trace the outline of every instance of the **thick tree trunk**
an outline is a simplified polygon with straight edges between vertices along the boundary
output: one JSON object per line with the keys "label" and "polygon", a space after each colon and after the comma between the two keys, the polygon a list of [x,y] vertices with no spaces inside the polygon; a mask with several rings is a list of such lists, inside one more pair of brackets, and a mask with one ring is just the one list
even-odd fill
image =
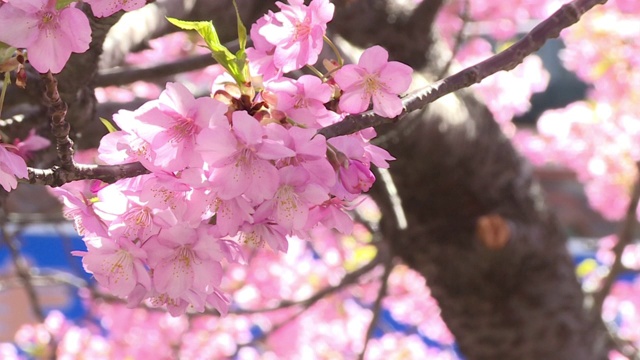
{"label": "thick tree trunk", "polygon": [[[584,297],[575,275],[573,263],[566,248],[566,238],[551,212],[546,207],[538,186],[532,178],[532,168],[517,153],[485,107],[467,92],[446,96],[422,112],[412,114],[398,123],[377,129],[385,147],[397,158],[390,170],[408,221],[407,229],[398,229],[381,183],[373,193],[385,211],[386,220],[383,229],[394,253],[425,277],[442,310],[443,318],[455,336],[462,352],[468,359],[546,359],[569,360],[606,359],[607,339],[598,319],[590,317],[584,307]],[[447,55],[437,50],[437,36],[430,29],[439,1],[426,1],[411,11],[394,6],[394,1],[339,1],[344,8],[337,12],[336,31],[358,45],[381,44],[389,49],[390,57],[424,70],[426,75],[439,73]]]}

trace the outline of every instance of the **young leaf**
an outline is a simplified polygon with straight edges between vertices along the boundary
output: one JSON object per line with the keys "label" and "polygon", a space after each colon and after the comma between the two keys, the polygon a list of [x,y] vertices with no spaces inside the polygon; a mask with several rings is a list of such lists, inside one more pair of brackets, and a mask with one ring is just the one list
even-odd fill
{"label": "young leaf", "polygon": [[[242,48],[238,53],[239,56],[233,54],[221,43],[214,27],[211,21],[185,21],[172,18],[167,18],[169,22],[178,27],[185,30],[195,30],[200,34],[207,44],[212,53],[213,58],[228,71],[240,87],[244,89],[249,81],[248,72],[246,62],[246,56]],[[245,28],[244,42],[246,43],[246,30]]]}
{"label": "young leaf", "polygon": [[244,51],[246,47],[247,36],[247,32],[246,28],[243,23],[240,16],[237,4],[235,0],[233,0],[233,3],[235,10],[237,18],[238,36],[240,52],[241,50],[244,54]]}
{"label": "young leaf", "polygon": [[211,21],[184,21],[172,18],[167,18],[169,22],[178,27],[185,30],[195,30],[200,34],[207,44],[212,53],[212,55],[219,64],[226,68],[233,77],[238,81],[241,75],[236,63],[235,62],[236,56],[233,54],[225,47],[221,43],[214,27]]}
{"label": "young leaf", "polygon": [[100,120],[107,129],[109,133],[112,133],[118,131],[118,129],[107,119],[100,117]]}
{"label": "young leaf", "polygon": [[56,9],[59,10],[64,8],[76,0],[57,0],[56,3]]}
{"label": "young leaf", "polygon": [[16,50],[16,48],[10,46],[10,45],[0,42],[0,63],[2,63],[12,58]]}
{"label": "young leaf", "polygon": [[2,89],[0,95],[0,115],[1,115],[3,107],[5,97],[8,86],[11,83],[10,74],[9,72],[5,72]]}

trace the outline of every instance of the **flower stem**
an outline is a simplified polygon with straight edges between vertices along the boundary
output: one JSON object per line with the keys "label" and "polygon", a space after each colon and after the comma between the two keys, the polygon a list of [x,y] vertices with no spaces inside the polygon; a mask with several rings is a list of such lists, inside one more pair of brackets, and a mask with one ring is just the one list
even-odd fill
{"label": "flower stem", "polygon": [[336,56],[339,66],[340,67],[342,67],[344,63],[344,61],[340,54],[339,50],[337,48],[333,42],[325,35],[323,35],[323,38],[326,43],[330,46]]}

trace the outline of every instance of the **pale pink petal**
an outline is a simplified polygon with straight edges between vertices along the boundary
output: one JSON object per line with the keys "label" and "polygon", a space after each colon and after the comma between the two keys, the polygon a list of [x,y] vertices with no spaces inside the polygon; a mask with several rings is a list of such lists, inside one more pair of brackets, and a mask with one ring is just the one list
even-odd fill
{"label": "pale pink petal", "polygon": [[366,70],[370,74],[376,73],[381,70],[384,65],[388,63],[388,53],[385,49],[380,46],[374,46],[364,51],[359,60],[358,65]]}
{"label": "pale pink petal", "polygon": [[361,87],[363,80],[363,75],[364,75],[359,67],[353,64],[349,64],[344,66],[334,74],[334,79],[340,88],[346,91],[352,87]]}
{"label": "pale pink petal", "polygon": [[13,0],[7,4],[22,10],[28,13],[34,13],[43,10],[48,6],[49,0]]}
{"label": "pale pink petal", "polygon": [[60,29],[64,36],[61,36],[61,42],[64,42],[64,45],[69,47],[71,52],[82,53],[89,49],[89,45],[91,41],[91,30],[89,22],[85,14],[80,9],[69,7],[62,10],[59,14],[59,21]]}
{"label": "pale pink petal", "polygon": [[153,283],[157,291],[161,293],[165,293],[172,297],[176,298],[182,296],[188,289],[192,283],[194,278],[194,272],[192,266],[187,266],[186,261],[183,261],[178,258],[170,259],[162,263],[153,270]]}
{"label": "pale pink petal", "polygon": [[211,182],[220,198],[228,200],[243,194],[247,188],[251,185],[251,170],[248,166],[244,166],[241,164],[232,164],[230,165],[215,171]]}
{"label": "pale pink petal", "polygon": [[236,137],[227,129],[217,127],[213,129],[206,128],[202,130],[196,139],[196,149],[202,153],[203,159],[213,167],[220,167],[229,165],[234,160],[233,156],[238,150],[238,143]]}
{"label": "pale pink petal", "polygon": [[365,92],[363,88],[359,88],[353,91],[343,93],[340,98],[339,105],[340,110],[353,114],[360,113],[364,111],[369,107],[370,101],[370,96]]}
{"label": "pale pink petal", "polygon": [[237,111],[233,113],[233,128],[235,133],[241,141],[248,145],[252,145],[257,144],[261,141],[264,133],[264,129],[256,119],[251,116],[245,111]]}
{"label": "pale pink petal", "polygon": [[379,81],[384,84],[387,90],[392,93],[400,94],[408,90],[412,80],[412,68],[402,63],[393,61],[385,65],[379,73]]}
{"label": "pale pink petal", "polygon": [[166,90],[162,92],[159,98],[160,110],[165,110],[166,109],[171,112],[177,112],[178,114],[186,117],[193,106],[195,99],[191,92],[181,83],[166,83]]}
{"label": "pale pink petal", "polygon": [[250,176],[252,180],[251,186],[246,189],[245,194],[250,200],[257,202],[265,201],[263,199],[271,198],[278,188],[279,182],[278,170],[271,164],[267,161],[256,159],[252,164],[250,170]]}
{"label": "pale pink petal", "polygon": [[265,139],[256,153],[256,155],[263,159],[274,160],[295,156],[296,154],[294,151],[279,143],[271,140]]}
{"label": "pale pink petal", "polygon": [[43,73],[50,71],[53,73],[59,73],[63,69],[71,54],[71,50],[68,45],[61,43],[62,38],[59,33],[49,32],[49,34],[41,34],[38,38],[28,49],[28,57],[31,64],[38,72]]}
{"label": "pale pink petal", "polygon": [[373,95],[373,109],[376,114],[389,118],[392,118],[398,115],[402,112],[402,107],[403,107],[401,99],[396,95],[379,91]]}
{"label": "pale pink petal", "polygon": [[[0,24],[2,24],[2,29],[0,32],[0,41],[15,47],[28,47],[37,39],[39,30],[37,29],[40,19],[35,13],[19,10],[15,4],[5,4],[0,9]],[[16,3],[20,4],[23,2],[19,1]]]}

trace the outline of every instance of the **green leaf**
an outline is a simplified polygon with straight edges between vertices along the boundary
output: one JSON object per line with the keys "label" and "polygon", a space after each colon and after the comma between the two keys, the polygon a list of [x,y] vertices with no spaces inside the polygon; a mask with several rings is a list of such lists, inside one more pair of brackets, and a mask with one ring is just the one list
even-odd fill
{"label": "green leaf", "polygon": [[16,50],[16,48],[10,46],[10,45],[0,42],[0,63],[3,63],[11,58],[14,54]]}
{"label": "green leaf", "polygon": [[5,72],[2,89],[0,95],[0,115],[1,115],[5,98],[6,92],[9,85],[11,83],[10,74],[9,72]]}
{"label": "green leaf", "polygon": [[[202,36],[212,53],[213,58],[226,69],[243,90],[249,82],[248,69],[246,62],[246,56],[242,48],[236,56],[221,43],[212,22],[210,21],[185,21],[172,18],[166,18],[169,22],[178,27],[185,30],[195,30]],[[246,45],[246,28],[244,31],[244,41]]]}
{"label": "green leaf", "polygon": [[237,4],[235,0],[233,0],[233,4],[236,12],[238,33],[239,49],[236,53],[236,61],[238,64],[239,68],[242,72],[243,78],[247,83],[250,78],[249,68],[247,65],[246,51],[247,35],[247,30],[241,19]]}
{"label": "green leaf", "polygon": [[64,8],[70,4],[71,3],[76,1],[78,0],[57,0],[56,3],[56,9],[59,10]]}
{"label": "green leaf", "polygon": [[104,118],[100,117],[100,120],[110,133],[112,133],[118,131],[118,129],[108,120]]}
{"label": "green leaf", "polygon": [[235,10],[237,18],[238,36],[240,52],[241,50],[244,54],[245,47],[246,49],[247,35],[247,31],[241,19],[237,4],[235,0],[233,0],[233,3]]}

